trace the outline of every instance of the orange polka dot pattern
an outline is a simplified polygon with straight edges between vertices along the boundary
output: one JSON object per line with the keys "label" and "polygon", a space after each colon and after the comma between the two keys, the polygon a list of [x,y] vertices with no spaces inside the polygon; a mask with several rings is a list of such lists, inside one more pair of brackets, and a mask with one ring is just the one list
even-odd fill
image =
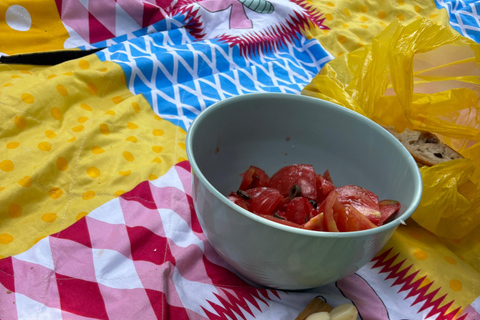
{"label": "orange polka dot pattern", "polygon": [[2,98],[1,113],[4,120],[0,134],[0,202],[0,255],[6,257],[25,251],[40,239],[66,228],[104,203],[130,190],[142,181],[157,179],[176,163],[186,159],[185,144],[185,131],[155,115],[147,101],[141,96],[133,96],[126,86],[122,69],[112,62],[102,62],[94,55],[83,59],[76,60],[52,67],[0,66],[0,94]]}
{"label": "orange polka dot pattern", "polygon": [[317,38],[321,43],[323,47],[335,57],[353,51],[366,44],[370,44],[373,38],[386,28],[392,21],[398,20],[405,24],[407,24],[423,17],[428,18],[439,24],[448,25],[448,15],[445,9],[440,10],[435,7],[431,0],[405,1],[399,0],[365,1],[340,0],[332,2],[316,1],[311,3],[311,6],[318,9],[325,17],[325,24],[330,30],[311,29],[306,32],[307,36]]}
{"label": "orange polka dot pattern", "polygon": [[[480,232],[474,232],[476,239],[468,239],[468,245],[462,241],[443,239],[436,236],[415,224],[412,220],[408,220],[406,226],[400,226],[386,245],[383,250],[394,248],[395,252],[390,252],[386,260],[392,258],[398,254],[393,265],[403,262],[397,273],[407,270],[404,280],[411,275],[416,274],[412,283],[423,278],[420,288],[434,281],[427,293],[437,291],[432,299],[434,300],[446,295],[443,305],[453,301],[452,305],[448,308],[448,313],[459,307],[463,308],[471,304],[480,294],[480,273],[471,267],[476,265],[467,264],[461,252],[456,249],[461,247],[464,252],[472,252],[472,246],[480,245]],[[474,257],[478,262],[478,254]]]}

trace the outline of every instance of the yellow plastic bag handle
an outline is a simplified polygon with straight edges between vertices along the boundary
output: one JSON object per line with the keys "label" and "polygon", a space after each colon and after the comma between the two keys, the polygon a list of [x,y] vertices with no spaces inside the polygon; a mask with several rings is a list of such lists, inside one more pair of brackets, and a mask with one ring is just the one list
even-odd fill
{"label": "yellow plastic bag handle", "polygon": [[399,133],[406,128],[431,132],[439,136],[442,141],[461,153],[466,159],[450,161],[431,167],[421,168],[424,190],[422,201],[412,218],[423,227],[440,236],[458,239],[463,237],[480,225],[480,108],[479,103],[480,89],[480,45],[462,36],[451,29],[424,19],[420,19],[406,26],[395,21],[375,38],[371,44],[337,58],[326,64],[320,73],[303,89],[302,94],[320,98],[343,106],[366,116],[384,126],[393,126]]}

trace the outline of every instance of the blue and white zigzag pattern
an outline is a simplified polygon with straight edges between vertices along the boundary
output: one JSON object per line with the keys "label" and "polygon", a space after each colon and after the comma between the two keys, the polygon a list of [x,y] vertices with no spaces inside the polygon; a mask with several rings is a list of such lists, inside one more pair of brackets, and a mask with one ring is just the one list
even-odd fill
{"label": "blue and white zigzag pattern", "polygon": [[456,30],[464,36],[469,38],[477,42],[480,42],[480,2],[477,0],[435,0],[436,6],[439,8],[445,8],[449,13],[450,25]]}
{"label": "blue and white zigzag pattern", "polygon": [[129,88],[133,94],[143,94],[150,103],[157,114],[186,130],[195,117],[206,108],[216,102],[233,96],[257,92],[279,92],[297,94],[308,84],[326,62],[333,58],[321,46],[317,40],[308,40],[300,35],[295,43],[288,44],[276,52],[262,52],[256,56],[245,57],[240,55],[239,49],[217,40],[196,41],[183,26],[181,20],[169,19],[170,27],[165,31],[148,34],[116,44],[98,53],[101,59],[113,61],[119,64],[125,72]]}

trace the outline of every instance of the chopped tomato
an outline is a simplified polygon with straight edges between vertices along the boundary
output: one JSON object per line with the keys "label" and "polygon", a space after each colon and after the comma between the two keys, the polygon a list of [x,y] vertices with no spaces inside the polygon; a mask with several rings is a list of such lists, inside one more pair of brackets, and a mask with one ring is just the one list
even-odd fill
{"label": "chopped tomato", "polygon": [[285,211],[286,210],[286,206],[291,202],[291,199],[289,197],[285,197],[280,203],[277,208],[277,210],[281,211]]}
{"label": "chopped tomato", "polygon": [[284,218],[285,218],[285,214],[287,203],[288,205],[291,201],[292,200],[288,197],[286,197],[279,203],[274,211],[275,212],[280,216],[281,216]]}
{"label": "chopped tomato", "polygon": [[294,165],[290,165],[282,168],[272,175],[268,187],[278,189],[284,198],[288,196],[291,188],[295,185],[299,186],[301,189],[301,196],[310,199],[315,200],[317,199],[316,180],[316,174],[312,165],[296,164]]}
{"label": "chopped tomato", "polygon": [[351,206],[347,206],[347,210],[349,210],[350,214],[355,215],[357,218],[359,222],[359,229],[357,230],[365,230],[370,229],[378,227],[364,215],[358,211],[355,207]]}
{"label": "chopped tomato", "polygon": [[322,212],[319,213],[317,208],[317,210],[315,210],[316,215],[313,217],[303,225],[304,228],[310,230],[320,231],[324,231],[324,213]]}
{"label": "chopped tomato", "polygon": [[278,190],[272,188],[264,187],[259,187],[246,190],[246,192],[250,197],[250,199],[246,200],[252,211],[257,214],[262,214],[269,215],[273,214],[274,210],[283,199],[283,197]]}
{"label": "chopped tomato", "polygon": [[387,221],[394,215],[399,211],[401,206],[399,202],[394,200],[383,200],[379,202],[379,210],[381,214],[380,223],[380,225],[382,225]]}
{"label": "chopped tomato", "polygon": [[323,174],[323,178],[332,184],[333,184],[333,182],[330,174],[328,168]]}
{"label": "chopped tomato", "polygon": [[399,201],[389,200],[379,201],[378,197],[372,192],[359,186],[349,185],[336,188],[327,169],[322,175],[315,173],[313,166],[302,164],[285,166],[277,171],[271,178],[260,168],[251,165],[242,175],[242,181],[238,192],[229,194],[228,199],[241,207],[267,219],[289,226],[311,230],[335,232],[346,232],[364,230],[374,228],[387,222],[399,211],[400,205]]}
{"label": "chopped tomato", "polygon": [[339,194],[339,201],[344,205],[351,205],[358,211],[366,217],[377,226],[380,225],[381,214],[379,210],[379,201],[377,196],[372,192],[366,189],[362,188],[358,186],[351,185],[347,185],[336,189]]}
{"label": "chopped tomato", "polygon": [[287,220],[284,220],[280,218],[274,217],[276,216],[266,215],[259,215],[262,217],[269,220],[282,224],[289,226],[290,226],[298,228],[303,228],[303,226],[299,224],[294,223]]}
{"label": "chopped tomato", "polygon": [[336,232],[340,231],[339,230],[335,220],[333,207],[335,203],[338,196],[338,191],[337,193],[336,190],[332,191],[322,203],[319,208],[318,211],[324,213],[324,217],[323,222],[325,231]]}
{"label": "chopped tomato", "polygon": [[231,201],[243,208],[250,211],[248,204],[245,199],[233,192],[231,192],[231,193],[227,198]]}
{"label": "chopped tomato", "polygon": [[335,189],[335,187],[330,181],[326,179],[321,175],[316,175],[316,179],[317,197],[316,201],[320,204],[321,203],[325,200],[329,193]]}
{"label": "chopped tomato", "polygon": [[337,201],[334,205],[334,215],[337,226],[340,232],[356,231],[369,229],[377,227],[376,225],[371,222],[371,221],[352,206],[350,205],[345,205],[341,204],[337,197]]}
{"label": "chopped tomato", "polygon": [[242,181],[239,189],[244,191],[252,188],[259,187],[267,187],[270,181],[270,177],[266,174],[264,170],[254,166],[250,166],[242,175]]}
{"label": "chopped tomato", "polygon": [[290,201],[290,203],[286,205],[285,216],[286,220],[299,224],[303,224],[309,220],[314,214],[315,210],[310,202],[306,198],[300,197],[296,197]]}
{"label": "chopped tomato", "polygon": [[334,207],[334,212],[335,212],[334,216],[337,227],[340,232],[355,231],[360,230],[360,222],[357,216],[351,213],[352,210],[350,210],[351,206],[346,206],[341,203],[337,197]]}

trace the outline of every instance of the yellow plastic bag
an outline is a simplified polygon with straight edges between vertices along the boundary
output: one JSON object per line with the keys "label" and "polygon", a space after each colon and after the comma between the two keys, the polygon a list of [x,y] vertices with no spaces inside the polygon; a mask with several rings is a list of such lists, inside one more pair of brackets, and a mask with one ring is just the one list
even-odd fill
{"label": "yellow plastic bag", "polygon": [[405,26],[395,21],[373,40],[371,44],[329,62],[304,90],[302,94],[320,98],[342,105],[368,117],[383,126],[393,126],[400,132],[406,128],[424,130],[437,134],[441,140],[461,153],[466,159],[457,160],[421,169],[424,186],[424,194],[419,207],[412,216],[419,225],[440,236],[458,240],[480,225],[480,108],[479,104],[480,86],[480,45],[443,26],[437,25],[428,20],[422,19]]}

